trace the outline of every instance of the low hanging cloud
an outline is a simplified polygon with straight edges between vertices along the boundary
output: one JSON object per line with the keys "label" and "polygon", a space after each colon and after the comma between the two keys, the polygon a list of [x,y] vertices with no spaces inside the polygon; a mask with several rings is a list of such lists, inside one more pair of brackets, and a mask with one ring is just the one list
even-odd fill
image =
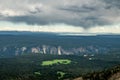
{"label": "low hanging cloud", "polygon": [[91,34],[94,35],[99,34],[110,33],[119,34],[120,32],[120,24],[111,25],[107,26],[99,26],[93,27],[86,29],[82,27],[76,27],[64,24],[57,24],[51,25],[53,24],[47,25],[40,25],[42,26],[38,25],[28,25],[24,23],[18,23],[20,24],[16,23],[17,24],[13,23],[7,22],[2,21],[4,22],[0,22],[0,31],[25,31],[40,32],[48,32],[59,33],[63,33],[63,35],[67,33],[67,34],[80,35],[82,34],[80,33],[87,35]]}
{"label": "low hanging cloud", "polygon": [[0,3],[0,21],[8,21],[14,23],[25,23],[28,25],[39,25],[37,26],[45,25],[64,24],[76,27],[81,27],[85,29],[88,28],[96,27],[97,26],[102,27],[100,26],[105,26],[109,27],[109,25],[114,25],[119,23],[120,21],[120,0],[23,0],[1,0]]}
{"label": "low hanging cloud", "polygon": [[120,9],[120,0],[103,0],[107,5],[108,7],[106,8],[110,8],[115,7],[119,9]]}

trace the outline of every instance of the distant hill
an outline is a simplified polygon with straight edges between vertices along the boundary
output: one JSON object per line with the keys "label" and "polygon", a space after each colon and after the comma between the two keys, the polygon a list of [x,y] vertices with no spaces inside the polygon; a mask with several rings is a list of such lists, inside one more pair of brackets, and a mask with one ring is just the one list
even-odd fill
{"label": "distant hill", "polygon": [[60,35],[59,33],[55,33],[37,32],[30,32],[22,31],[24,32],[14,31],[0,31],[0,57],[7,57],[11,56],[27,54],[32,53],[51,54],[58,54],[58,52],[62,55],[69,55],[73,54],[77,55],[92,54],[104,54],[108,53],[119,52],[120,50],[120,35],[107,35],[109,34],[103,35],[98,35],[94,36],[90,35],[89,36],[81,35]]}

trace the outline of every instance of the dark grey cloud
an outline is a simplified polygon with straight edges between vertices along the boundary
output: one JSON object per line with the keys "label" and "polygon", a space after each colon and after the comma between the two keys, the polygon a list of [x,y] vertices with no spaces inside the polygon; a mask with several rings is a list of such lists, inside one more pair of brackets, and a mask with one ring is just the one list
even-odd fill
{"label": "dark grey cloud", "polygon": [[103,2],[105,2],[107,7],[110,8],[115,7],[120,9],[120,0],[103,0]]}
{"label": "dark grey cloud", "polygon": [[93,26],[102,25],[100,26],[110,24],[112,23],[108,21],[99,17],[93,16],[94,17],[91,16],[89,17],[84,18],[84,21],[90,23],[85,26],[89,26],[87,25],[91,26],[95,25]]}
{"label": "dark grey cloud", "polygon": [[[0,17],[1,15],[0,21],[8,21],[16,23],[22,23],[20,22],[26,23],[29,25],[45,25],[62,23],[74,26],[79,27],[87,28],[97,26],[109,25],[117,23],[119,23],[120,21],[120,0],[33,0],[23,0],[25,1],[19,0],[8,0],[6,1],[4,0],[0,1]],[[12,3],[15,2],[15,4]],[[23,4],[20,4],[21,3]]]}
{"label": "dark grey cloud", "polygon": [[62,7],[64,8],[61,7],[57,9],[73,12],[77,12],[80,13],[81,12],[82,13],[87,12],[96,11],[97,9],[97,8],[92,6],[88,6],[84,5],[79,7],[80,6],[73,5],[75,6]]}
{"label": "dark grey cloud", "polygon": [[24,22],[30,25],[44,25],[48,24],[46,25],[52,24],[63,23],[71,25],[78,26],[76,27],[83,26],[84,28],[88,28],[94,26],[101,25],[112,24],[108,22],[106,22],[108,21],[101,18],[94,16],[82,17],[84,18],[74,20],[73,18],[73,20],[69,19],[71,20],[66,19],[62,18],[64,19],[54,18],[56,19],[52,18],[49,18],[45,17],[47,18],[43,17],[29,16],[14,16],[16,17],[11,17],[3,18],[6,20],[11,22],[18,23],[18,22],[21,23],[21,22],[24,23]]}

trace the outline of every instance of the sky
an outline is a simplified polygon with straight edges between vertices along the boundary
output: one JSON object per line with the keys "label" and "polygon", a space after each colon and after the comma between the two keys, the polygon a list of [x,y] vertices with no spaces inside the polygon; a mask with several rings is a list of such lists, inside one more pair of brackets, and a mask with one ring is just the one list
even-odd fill
{"label": "sky", "polygon": [[0,31],[29,31],[52,32],[57,32],[80,33],[115,33],[120,34],[120,0],[0,0]]}

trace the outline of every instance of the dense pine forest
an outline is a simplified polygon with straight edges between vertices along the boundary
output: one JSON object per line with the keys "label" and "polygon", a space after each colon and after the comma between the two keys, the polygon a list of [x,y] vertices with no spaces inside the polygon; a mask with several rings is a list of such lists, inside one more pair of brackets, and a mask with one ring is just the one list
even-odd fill
{"label": "dense pine forest", "polygon": [[[105,59],[104,60],[99,57],[97,57],[99,55],[96,55],[96,57],[94,60],[90,60],[87,58],[82,56],[70,55],[51,55],[35,54],[31,54],[29,55],[25,55],[8,58],[0,58],[0,79],[3,80],[59,80],[68,79],[72,79],[76,78],[80,76],[83,76],[84,79],[90,78],[91,80],[101,80],[100,76],[99,76],[100,74],[102,78],[103,77],[109,75],[104,80],[114,73],[118,71],[119,71],[118,67],[113,70],[112,72],[108,70],[107,69],[117,65],[120,63],[120,60],[110,60],[110,57]],[[51,61],[54,60],[63,60],[63,61],[63,63],[59,62],[56,63],[51,65],[43,65],[41,64],[45,61]],[[68,64],[64,64],[66,63],[64,60],[67,60],[72,61]],[[94,77],[95,78],[91,78],[92,77],[93,77],[93,74],[95,74]],[[105,73],[101,72],[103,69]],[[90,73],[92,74],[87,74]],[[93,72],[97,72],[95,73]]]}

